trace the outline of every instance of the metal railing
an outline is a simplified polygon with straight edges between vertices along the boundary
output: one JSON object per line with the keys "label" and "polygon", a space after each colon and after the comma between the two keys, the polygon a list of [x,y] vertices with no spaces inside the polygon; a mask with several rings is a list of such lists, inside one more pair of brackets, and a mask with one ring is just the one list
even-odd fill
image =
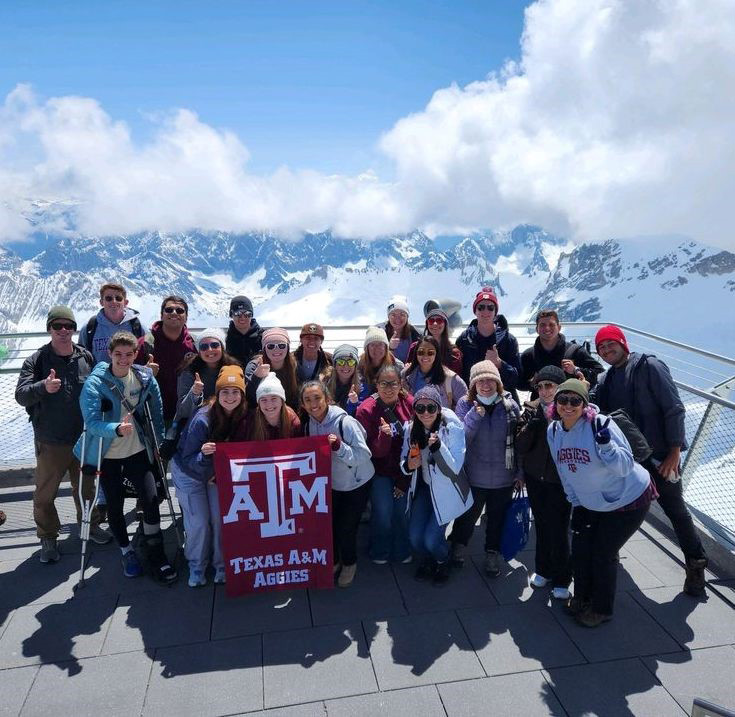
{"label": "metal railing", "polygon": [[[682,480],[686,502],[698,518],[730,548],[735,548],[735,359],[628,326],[617,324],[624,330],[631,350],[655,355],[668,365],[686,408],[686,431],[690,446],[684,457]],[[35,464],[32,432],[25,410],[14,401],[14,391],[22,361],[49,339],[47,333],[0,334],[0,351],[5,347],[5,356],[0,353],[0,422],[3,440],[0,444],[0,470],[14,468],[32,468]],[[331,350],[341,343],[351,343],[362,350],[366,326],[326,326],[324,350]],[[566,339],[593,344],[594,333],[606,322],[578,322],[564,324],[563,328]],[[517,339],[521,351],[533,345],[536,338],[535,325],[526,323],[512,323],[510,329]],[[297,345],[300,327],[290,326],[288,330],[293,345]],[[455,339],[463,329],[459,328],[453,332]]]}

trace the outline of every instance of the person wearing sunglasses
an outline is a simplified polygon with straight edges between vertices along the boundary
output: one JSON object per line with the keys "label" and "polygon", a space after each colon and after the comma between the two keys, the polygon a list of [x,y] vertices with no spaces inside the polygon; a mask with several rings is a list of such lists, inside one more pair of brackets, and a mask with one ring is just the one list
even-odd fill
{"label": "person wearing sunglasses", "polygon": [[469,384],[471,367],[478,362],[488,360],[492,361],[498,370],[505,390],[510,391],[515,401],[519,402],[516,389],[520,371],[520,359],[517,339],[510,333],[507,320],[504,316],[499,314],[499,305],[497,295],[491,287],[483,287],[477,294],[473,302],[473,311],[476,317],[458,338],[456,344],[462,355],[462,378]]}
{"label": "person wearing sunglasses", "polygon": [[530,580],[531,588],[551,587],[553,599],[568,600],[570,596],[571,571],[569,537],[569,525],[571,506],[567,499],[549,448],[546,436],[549,419],[546,410],[553,402],[556,388],[567,379],[561,367],[549,365],[542,368],[536,373],[535,389],[539,398],[525,403],[520,419],[516,439],[516,447],[522,462],[525,483],[533,515],[536,535],[535,556],[535,571]]}
{"label": "person wearing sunglasses", "polygon": [[418,341],[414,354],[414,361],[406,366],[401,374],[405,390],[415,395],[418,390],[424,386],[431,385],[436,387],[441,398],[441,405],[446,408],[454,409],[458,402],[467,392],[467,386],[461,377],[441,363],[441,352],[439,342],[432,335],[427,335]]}
{"label": "person wearing sunglasses", "polygon": [[[432,336],[438,341],[440,348],[441,363],[455,373],[462,375],[462,353],[452,342],[449,337],[449,321],[448,316],[442,308],[432,308],[427,312],[424,332],[424,336]],[[414,341],[410,346],[407,363],[415,363],[415,352],[419,341]]]}
{"label": "person wearing sunglasses", "polygon": [[359,403],[360,383],[357,368],[359,352],[357,348],[348,344],[342,344],[336,348],[332,355],[333,365],[326,367],[320,378],[327,388],[330,398],[330,402],[334,403],[343,409],[351,416],[355,415]]}
{"label": "person wearing sunglasses", "polygon": [[[54,502],[62,479],[68,470],[76,513],[77,523],[81,524],[81,506],[79,500],[80,463],[73,453],[73,448],[82,433],[83,421],[79,401],[82,389],[94,366],[94,360],[90,352],[72,341],[77,327],[75,317],[71,309],[65,306],[54,306],[48,311],[46,328],[50,336],[50,341],[23,361],[15,392],[15,399],[28,413],[33,427],[36,461],[34,476],[33,512],[38,536],[41,544],[40,560],[43,564],[57,562],[60,557],[57,541],[61,524]],[[101,515],[96,507],[93,512],[90,539],[97,544],[109,543],[111,535],[99,527]],[[83,478],[84,499],[92,499],[94,490],[90,478]]]}
{"label": "person wearing sunglasses", "polygon": [[514,487],[522,482],[515,449],[515,435],[520,408],[505,389],[497,367],[492,361],[486,360],[474,364],[471,371],[469,393],[458,402],[456,413],[464,425],[466,442],[465,468],[472,490],[474,502],[470,510],[455,520],[450,538],[452,563],[458,566],[464,565],[466,548],[483,509],[486,515],[484,572],[492,578],[500,574],[500,547],[503,523],[508,506],[512,499]]}
{"label": "person wearing sunglasses", "polygon": [[404,368],[404,364],[389,350],[389,341],[385,331],[381,326],[375,326],[367,329],[364,341],[364,350],[358,363],[358,372],[360,383],[359,401],[363,400],[377,391],[377,375],[384,367],[394,365],[398,367],[399,372]]}
{"label": "person wearing sunglasses", "polygon": [[371,482],[370,557],[374,563],[381,565],[391,561],[408,563],[412,559],[408,534],[407,495],[410,479],[400,468],[405,424],[412,418],[413,398],[401,388],[400,369],[391,363],[382,367],[376,377],[377,393],[364,399],[358,407],[356,417],[367,432],[367,444],[371,452],[375,473]]}
{"label": "person wearing sunglasses", "polygon": [[263,330],[254,317],[253,303],[247,296],[238,295],[231,299],[229,313],[230,322],[228,327],[226,339],[226,352],[231,356],[239,361],[242,366],[246,366],[251,359],[261,350]]}
{"label": "person wearing sunglasses", "polygon": [[299,390],[294,356],[290,352],[290,339],[286,329],[275,327],[264,331],[262,337],[262,351],[251,359],[245,369],[245,377],[247,381],[246,394],[249,405],[253,408],[257,408],[257,389],[261,381],[272,373],[276,375],[284,389],[286,404],[295,411],[299,411]]}
{"label": "person wearing sunglasses", "polygon": [[154,323],[149,333],[138,339],[139,349],[135,360],[136,364],[149,366],[160,387],[163,404],[164,418],[167,428],[172,422],[176,412],[178,397],[177,386],[178,370],[187,355],[197,353],[194,339],[187,329],[188,303],[181,297],[172,295],[163,299],[161,306],[161,320]]}
{"label": "person wearing sunglasses", "polygon": [[326,368],[332,364],[332,354],[324,351],[321,347],[324,337],[324,331],[321,325],[314,323],[308,323],[303,326],[300,333],[300,345],[293,353],[297,368],[297,376],[299,383],[316,379]]}
{"label": "person wearing sunglasses", "polygon": [[428,384],[414,394],[413,417],[405,427],[401,459],[401,470],[412,478],[408,492],[409,536],[413,552],[420,561],[414,577],[419,580],[431,580],[438,585],[446,583],[450,575],[449,545],[445,537],[446,525],[468,511],[473,502],[472,493],[466,476],[462,470],[465,456],[465,435],[462,423],[452,411],[442,406],[440,393],[434,385]]}
{"label": "person wearing sunglasses", "polygon": [[650,476],[645,468],[635,462],[629,443],[621,430],[611,418],[598,413],[597,406],[590,404],[586,385],[578,379],[568,379],[557,387],[550,409],[552,420],[547,430],[547,441],[565,492],[573,508],[571,523],[572,535],[572,563],[574,578],[574,595],[569,601],[567,608],[580,624],[587,627],[595,627],[613,618],[619,551],[641,525],[652,501],[657,495]]}
{"label": "person wearing sunglasses", "polygon": [[78,344],[91,352],[96,362],[103,361],[108,361],[107,346],[112,335],[119,331],[128,331],[138,338],[144,336],[147,330],[141,320],[138,312],[128,307],[128,300],[126,290],[120,283],[109,282],[102,285],[99,292],[101,309],[82,326],[79,332]]}

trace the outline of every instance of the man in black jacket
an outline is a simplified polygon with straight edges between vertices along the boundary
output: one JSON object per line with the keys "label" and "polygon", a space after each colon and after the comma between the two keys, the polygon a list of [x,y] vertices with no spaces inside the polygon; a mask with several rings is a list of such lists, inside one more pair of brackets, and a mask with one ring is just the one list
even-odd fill
{"label": "man in black jacket", "polygon": [[261,339],[263,331],[254,317],[252,301],[246,296],[236,296],[231,300],[229,315],[230,319],[226,340],[226,349],[227,353],[238,360],[244,368],[253,356],[261,350]]}
{"label": "man in black jacket", "polygon": [[645,465],[653,479],[659,494],[659,504],[671,522],[686,560],[686,576],[683,591],[694,596],[703,596],[705,583],[704,570],[707,564],[707,557],[683,498],[683,490],[680,478],[680,454],[688,448],[685,435],[685,408],[666,364],[653,356],[630,352],[625,335],[617,326],[609,325],[601,328],[594,337],[597,351],[610,368],[600,376],[590,396],[604,414],[619,408],[625,410],[647,439],[654,453]]}
{"label": "man in black jacket", "polygon": [[[33,498],[34,518],[41,543],[41,563],[57,562],[60,558],[57,543],[61,523],[54,504],[61,481],[68,470],[78,522],[81,523],[81,508],[78,493],[81,466],[73,453],[73,448],[82,431],[83,424],[79,401],[81,389],[94,364],[91,353],[73,342],[72,338],[77,326],[73,311],[67,306],[53,306],[47,314],[47,330],[51,335],[51,341],[25,360],[21,369],[15,393],[16,401],[27,409],[33,426],[36,452],[35,488]],[[99,527],[99,516],[94,512],[89,538],[100,545],[111,541],[111,535]],[[93,486],[84,481],[85,499],[92,498]]]}
{"label": "man in black jacket", "polygon": [[561,326],[557,312],[552,309],[542,309],[536,315],[536,328],[538,336],[533,346],[525,350],[521,356],[521,374],[518,387],[527,390],[533,390],[535,383],[534,377],[537,371],[545,366],[558,366],[563,370],[567,378],[579,378],[588,382],[592,388],[596,383],[598,375],[604,370],[602,365],[588,353],[583,345],[567,341],[561,331]]}

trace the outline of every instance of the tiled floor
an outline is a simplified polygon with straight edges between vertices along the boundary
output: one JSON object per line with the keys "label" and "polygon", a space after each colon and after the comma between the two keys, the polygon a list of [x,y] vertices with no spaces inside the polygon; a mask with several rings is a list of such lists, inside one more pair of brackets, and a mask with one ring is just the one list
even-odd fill
{"label": "tiled floor", "polygon": [[282,592],[229,600],[219,588],[188,589],[184,579],[166,589],[145,578],[126,580],[121,575],[118,550],[111,546],[93,550],[85,588],[72,597],[79,566],[79,542],[73,535],[69,493],[57,501],[66,530],[61,542],[63,555],[59,564],[43,566],[38,561],[29,490],[20,488],[0,490],[0,502],[10,519],[0,530],[0,715],[209,715],[262,714],[287,717],[391,715],[431,717],[435,715],[687,715],[695,695],[735,710],[735,583],[730,575],[714,581],[706,602],[682,595],[683,569],[660,545],[673,546],[648,524],[622,550],[615,620],[593,631],[578,627],[545,592],[530,589],[527,576],[533,564],[532,544],[494,580],[483,575],[480,530],[476,531],[471,546],[472,559],[442,589],[413,580],[413,566],[376,566],[361,557],[355,584],[348,590]]}

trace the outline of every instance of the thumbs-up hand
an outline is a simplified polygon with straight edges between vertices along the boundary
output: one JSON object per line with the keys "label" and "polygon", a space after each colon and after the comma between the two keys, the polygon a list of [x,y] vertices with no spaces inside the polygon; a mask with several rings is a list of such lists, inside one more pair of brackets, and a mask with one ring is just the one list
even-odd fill
{"label": "thumbs-up hand", "polygon": [[61,387],[61,379],[56,378],[55,370],[51,369],[47,378],[43,381],[46,392],[51,394],[55,393],[59,391]]}
{"label": "thumbs-up hand", "polygon": [[191,390],[194,396],[202,396],[204,389],[204,384],[200,377],[199,373],[195,373],[194,378],[194,382]]}
{"label": "thumbs-up hand", "polygon": [[131,421],[131,414],[127,413],[123,418],[121,422],[116,429],[118,434],[122,437],[127,436],[132,434],[134,427]]}
{"label": "thumbs-up hand", "polygon": [[353,386],[348,394],[348,402],[352,404],[357,404],[359,400],[359,397]]}
{"label": "thumbs-up hand", "polygon": [[154,377],[157,376],[159,369],[159,364],[155,363],[154,356],[152,353],[148,357],[146,365],[151,369]]}
{"label": "thumbs-up hand", "polygon": [[392,436],[392,429],[391,425],[387,423],[382,416],[380,419],[379,431],[384,434],[388,436]]}
{"label": "thumbs-up hand", "polygon": [[484,417],[486,412],[484,406],[483,406],[476,401],[474,401],[473,404],[476,412],[480,417]]}
{"label": "thumbs-up hand", "polygon": [[496,345],[486,351],[485,359],[493,362],[497,368],[500,368],[502,363]]}
{"label": "thumbs-up hand", "polygon": [[270,365],[266,363],[260,363],[256,369],[254,373],[255,376],[261,379],[265,378],[270,372]]}
{"label": "thumbs-up hand", "polygon": [[401,340],[399,336],[395,335],[393,335],[390,340],[389,342],[389,346],[390,350],[395,351],[395,350],[399,345]]}

